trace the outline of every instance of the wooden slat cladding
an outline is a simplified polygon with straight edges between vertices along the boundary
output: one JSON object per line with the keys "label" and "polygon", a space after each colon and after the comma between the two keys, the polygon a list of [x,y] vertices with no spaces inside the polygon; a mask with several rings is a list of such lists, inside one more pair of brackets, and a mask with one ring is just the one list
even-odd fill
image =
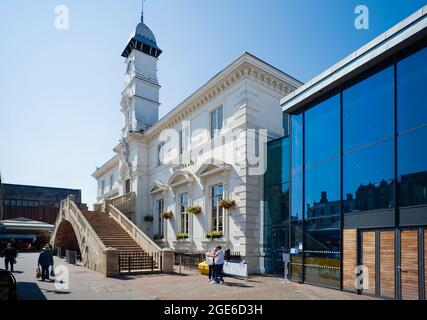
{"label": "wooden slat cladding", "polygon": [[345,290],[356,291],[354,283],[355,283],[355,270],[357,263],[357,231],[354,229],[343,230],[343,286]]}
{"label": "wooden slat cladding", "polygon": [[362,239],[362,263],[368,270],[368,285],[366,288],[364,285],[364,293],[375,294],[376,266],[376,233],[373,231],[369,231],[367,232],[363,232]]}
{"label": "wooden slat cladding", "polygon": [[418,230],[402,230],[401,233],[401,265],[402,269],[401,274],[401,283],[402,299],[407,300],[419,300],[418,269]]}
{"label": "wooden slat cladding", "polygon": [[381,231],[380,234],[380,296],[391,298],[395,298],[395,231]]}
{"label": "wooden slat cladding", "polygon": [[425,283],[424,287],[425,291],[425,298],[427,301],[427,229],[425,229],[424,232],[424,279]]}

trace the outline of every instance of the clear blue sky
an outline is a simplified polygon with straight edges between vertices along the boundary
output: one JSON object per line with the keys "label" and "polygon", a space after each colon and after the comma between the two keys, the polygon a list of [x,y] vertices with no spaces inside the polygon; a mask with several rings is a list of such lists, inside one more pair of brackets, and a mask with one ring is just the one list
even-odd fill
{"label": "clear blue sky", "polygon": [[[96,166],[100,166],[113,155],[112,148],[120,138],[123,119],[120,110],[120,93],[123,88],[125,68],[121,54],[133,29],[139,21],[142,0],[56,0],[0,0],[0,169],[6,183],[13,183],[78,188],[83,190],[83,201],[92,204],[96,197],[96,182],[91,176]],[[164,50],[159,62],[159,78],[161,85],[161,116],[165,114],[242,53],[248,51],[278,68],[303,81],[307,81],[426,4],[424,0],[204,0],[148,0],[145,5],[145,22],[155,33],[159,46]],[[354,26],[354,8],[360,4],[367,5],[370,11],[370,30],[356,30]],[[55,7],[62,4],[68,6],[70,13],[70,30],[64,31],[54,29]]]}

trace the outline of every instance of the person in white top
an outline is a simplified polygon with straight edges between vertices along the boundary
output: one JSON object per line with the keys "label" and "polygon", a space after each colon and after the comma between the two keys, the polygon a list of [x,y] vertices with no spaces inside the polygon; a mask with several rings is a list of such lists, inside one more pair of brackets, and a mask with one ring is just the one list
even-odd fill
{"label": "person in white top", "polygon": [[224,261],[225,252],[223,251],[221,246],[219,246],[216,248],[215,259],[214,257],[215,269],[214,273],[215,275],[215,282],[218,283],[224,283],[223,275],[223,271]]}
{"label": "person in white top", "polygon": [[206,263],[207,263],[209,267],[208,280],[210,282],[214,282],[215,278],[215,265],[214,261],[216,250],[216,248],[210,251],[207,251],[206,256]]}

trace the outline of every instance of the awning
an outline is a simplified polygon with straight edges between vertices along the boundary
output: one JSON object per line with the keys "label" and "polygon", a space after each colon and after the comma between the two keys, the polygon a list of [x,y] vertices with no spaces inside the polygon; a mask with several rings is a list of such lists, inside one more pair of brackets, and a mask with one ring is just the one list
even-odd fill
{"label": "awning", "polygon": [[36,235],[26,234],[0,234],[0,239],[27,239],[36,240],[37,236]]}

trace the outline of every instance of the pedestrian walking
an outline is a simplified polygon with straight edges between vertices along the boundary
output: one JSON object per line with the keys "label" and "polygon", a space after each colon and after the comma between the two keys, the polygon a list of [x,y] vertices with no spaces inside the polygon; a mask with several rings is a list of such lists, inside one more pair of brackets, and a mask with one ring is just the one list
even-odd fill
{"label": "pedestrian walking", "polygon": [[216,251],[216,247],[215,249],[206,252],[206,262],[208,265],[209,269],[208,277],[208,281],[212,283],[215,282],[215,265],[214,260]]}
{"label": "pedestrian walking", "polygon": [[14,272],[14,264],[16,264],[17,252],[16,247],[15,249],[12,245],[12,243],[8,243],[6,248],[2,251],[1,256],[4,257],[5,267],[6,271],[8,271],[10,266],[11,273],[12,272]]}
{"label": "pedestrian walking", "polygon": [[224,259],[225,253],[221,246],[219,246],[216,248],[215,257],[214,255],[215,273],[214,271],[215,277],[215,283],[224,283],[223,274]]}
{"label": "pedestrian walking", "polygon": [[49,280],[49,267],[53,267],[54,262],[53,261],[53,254],[51,249],[49,245],[45,245],[45,246],[39,256],[38,260],[38,264],[41,268],[41,279],[42,281]]}

